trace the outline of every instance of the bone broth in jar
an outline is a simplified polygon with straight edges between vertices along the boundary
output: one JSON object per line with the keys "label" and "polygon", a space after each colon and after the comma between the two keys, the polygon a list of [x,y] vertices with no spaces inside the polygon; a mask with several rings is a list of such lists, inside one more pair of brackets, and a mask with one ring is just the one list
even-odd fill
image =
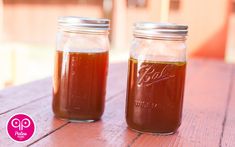
{"label": "bone broth in jar", "polygon": [[95,121],[100,119],[103,113],[104,109],[106,90],[107,70],[108,72],[109,42],[108,36],[109,24],[109,20],[105,19],[88,18],[74,17],[68,16],[66,17],[60,17],[58,20],[59,28],[57,36],[57,48],[55,58],[55,63],[53,83],[53,110],[56,117],[72,120],[90,122]]}
{"label": "bone broth in jar", "polygon": [[187,32],[187,26],[168,23],[139,22],[134,25],[134,38],[130,52],[128,78],[126,107],[126,120],[129,127],[130,128],[137,131],[161,134],[172,134],[176,132],[181,123],[184,89],[186,66],[186,47],[185,43]]}

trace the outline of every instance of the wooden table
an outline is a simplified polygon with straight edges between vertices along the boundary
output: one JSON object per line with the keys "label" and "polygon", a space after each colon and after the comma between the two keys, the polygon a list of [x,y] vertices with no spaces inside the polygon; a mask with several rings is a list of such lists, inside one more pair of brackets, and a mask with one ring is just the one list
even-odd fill
{"label": "wooden table", "polygon": [[[182,125],[176,134],[168,136],[159,136],[134,132],[128,129],[124,117],[126,80],[127,64],[125,63],[112,64],[110,67],[108,81],[105,113],[100,121],[93,123],[72,123],[67,121],[54,118],[51,106],[52,96],[51,97],[52,85],[51,78],[44,79],[27,84],[2,90],[0,94],[0,146],[17,146],[21,145],[38,146],[61,146],[63,147],[74,146],[144,146],[148,147],[155,146],[206,146],[211,147],[222,146],[235,147],[235,65],[227,64],[220,61],[201,59],[195,59],[188,62],[185,94]],[[13,142],[7,135],[5,130],[7,120],[15,113],[28,113],[34,120],[37,127],[36,133],[32,139],[24,143],[20,144]]]}

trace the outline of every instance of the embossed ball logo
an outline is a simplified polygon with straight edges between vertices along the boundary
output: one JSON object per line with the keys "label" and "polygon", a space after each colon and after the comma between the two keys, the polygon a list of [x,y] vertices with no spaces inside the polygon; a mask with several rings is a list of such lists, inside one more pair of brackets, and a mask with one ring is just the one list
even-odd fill
{"label": "embossed ball logo", "polygon": [[22,114],[16,114],[11,117],[8,121],[7,124],[7,132],[11,139],[18,142],[23,142],[28,140],[34,135],[35,131],[35,124],[33,120],[30,116],[20,113]]}

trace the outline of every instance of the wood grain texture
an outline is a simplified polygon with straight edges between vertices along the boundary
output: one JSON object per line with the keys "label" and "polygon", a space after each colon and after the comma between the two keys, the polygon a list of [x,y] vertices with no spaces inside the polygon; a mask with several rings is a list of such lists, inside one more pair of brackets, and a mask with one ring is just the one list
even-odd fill
{"label": "wood grain texture", "polygon": [[[232,67],[221,62],[215,61],[208,61],[203,63],[194,75],[186,80],[186,89],[184,101],[183,116],[182,124],[177,133],[173,135],[169,136],[156,136],[148,134],[142,134],[133,144],[133,146],[146,146],[150,147],[155,146],[196,146],[200,147],[205,146],[211,146],[215,147],[220,145],[219,144],[222,132],[222,125],[225,113],[229,90],[229,85],[231,78],[232,71]],[[187,76],[190,74],[194,74],[189,72]]]}
{"label": "wood grain texture", "polygon": [[[68,121],[56,119],[53,114],[51,107],[52,103],[51,105],[52,99],[51,94],[47,95],[49,96],[40,97],[42,98],[30,102],[25,104],[22,105],[24,106],[17,107],[0,115],[0,120],[5,120],[0,123],[0,130],[4,130],[4,132],[0,138],[0,146],[19,146],[19,144],[12,141],[7,135],[5,131],[6,130],[6,126],[7,121],[10,117],[11,116],[16,113],[26,113],[30,115],[34,120],[36,124],[36,128],[37,127],[35,136],[29,141],[25,143],[21,144],[21,145],[25,146],[49,134],[63,126],[69,123],[68,122]],[[121,63],[116,66],[112,69],[111,67],[110,73],[108,77],[107,90],[107,95],[106,97],[107,101],[108,101],[112,99],[120,93],[124,91],[126,81],[122,80],[116,80],[119,79],[124,79],[126,76],[126,69],[127,67],[125,63]],[[46,79],[41,81],[38,81],[33,84],[38,86],[36,87],[46,87],[48,86],[50,90],[51,88],[50,79]],[[34,97],[38,96],[37,95],[37,89],[35,89],[36,93],[31,87],[27,87],[27,86],[31,86],[31,84],[26,85],[26,87],[21,87],[24,88],[26,92],[28,90],[32,90],[27,92],[34,93]],[[11,88],[7,90],[6,90],[9,94],[14,95],[15,94],[10,92],[20,90],[20,86],[19,89],[15,90],[15,88]],[[24,100],[24,96],[22,96],[22,100]],[[120,67],[123,69],[125,70],[120,70]],[[119,72],[116,72],[116,70],[119,70]]]}
{"label": "wood grain texture", "polygon": [[230,98],[228,102],[227,113],[226,112],[226,117],[224,121],[224,130],[223,135],[221,141],[221,146],[224,147],[234,147],[235,145],[235,66],[234,64],[232,79],[231,78]]}

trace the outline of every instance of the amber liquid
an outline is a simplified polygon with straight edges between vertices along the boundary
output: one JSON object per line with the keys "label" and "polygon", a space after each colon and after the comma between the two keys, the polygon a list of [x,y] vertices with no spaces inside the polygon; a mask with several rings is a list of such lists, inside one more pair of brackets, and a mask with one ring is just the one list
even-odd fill
{"label": "amber liquid", "polygon": [[160,62],[142,61],[131,58],[130,57],[129,62],[128,84],[127,91],[126,114],[126,120],[129,127],[135,130],[143,132],[158,133],[164,133],[169,134],[173,133],[177,130],[181,123],[182,109],[184,90],[186,64],[186,62]]}
{"label": "amber liquid", "polygon": [[108,62],[108,52],[88,53],[80,53],[68,52],[56,51],[55,64],[53,85],[53,109],[54,113],[57,117],[74,120],[98,120],[102,116],[104,109],[105,98],[106,92],[106,86]]}

